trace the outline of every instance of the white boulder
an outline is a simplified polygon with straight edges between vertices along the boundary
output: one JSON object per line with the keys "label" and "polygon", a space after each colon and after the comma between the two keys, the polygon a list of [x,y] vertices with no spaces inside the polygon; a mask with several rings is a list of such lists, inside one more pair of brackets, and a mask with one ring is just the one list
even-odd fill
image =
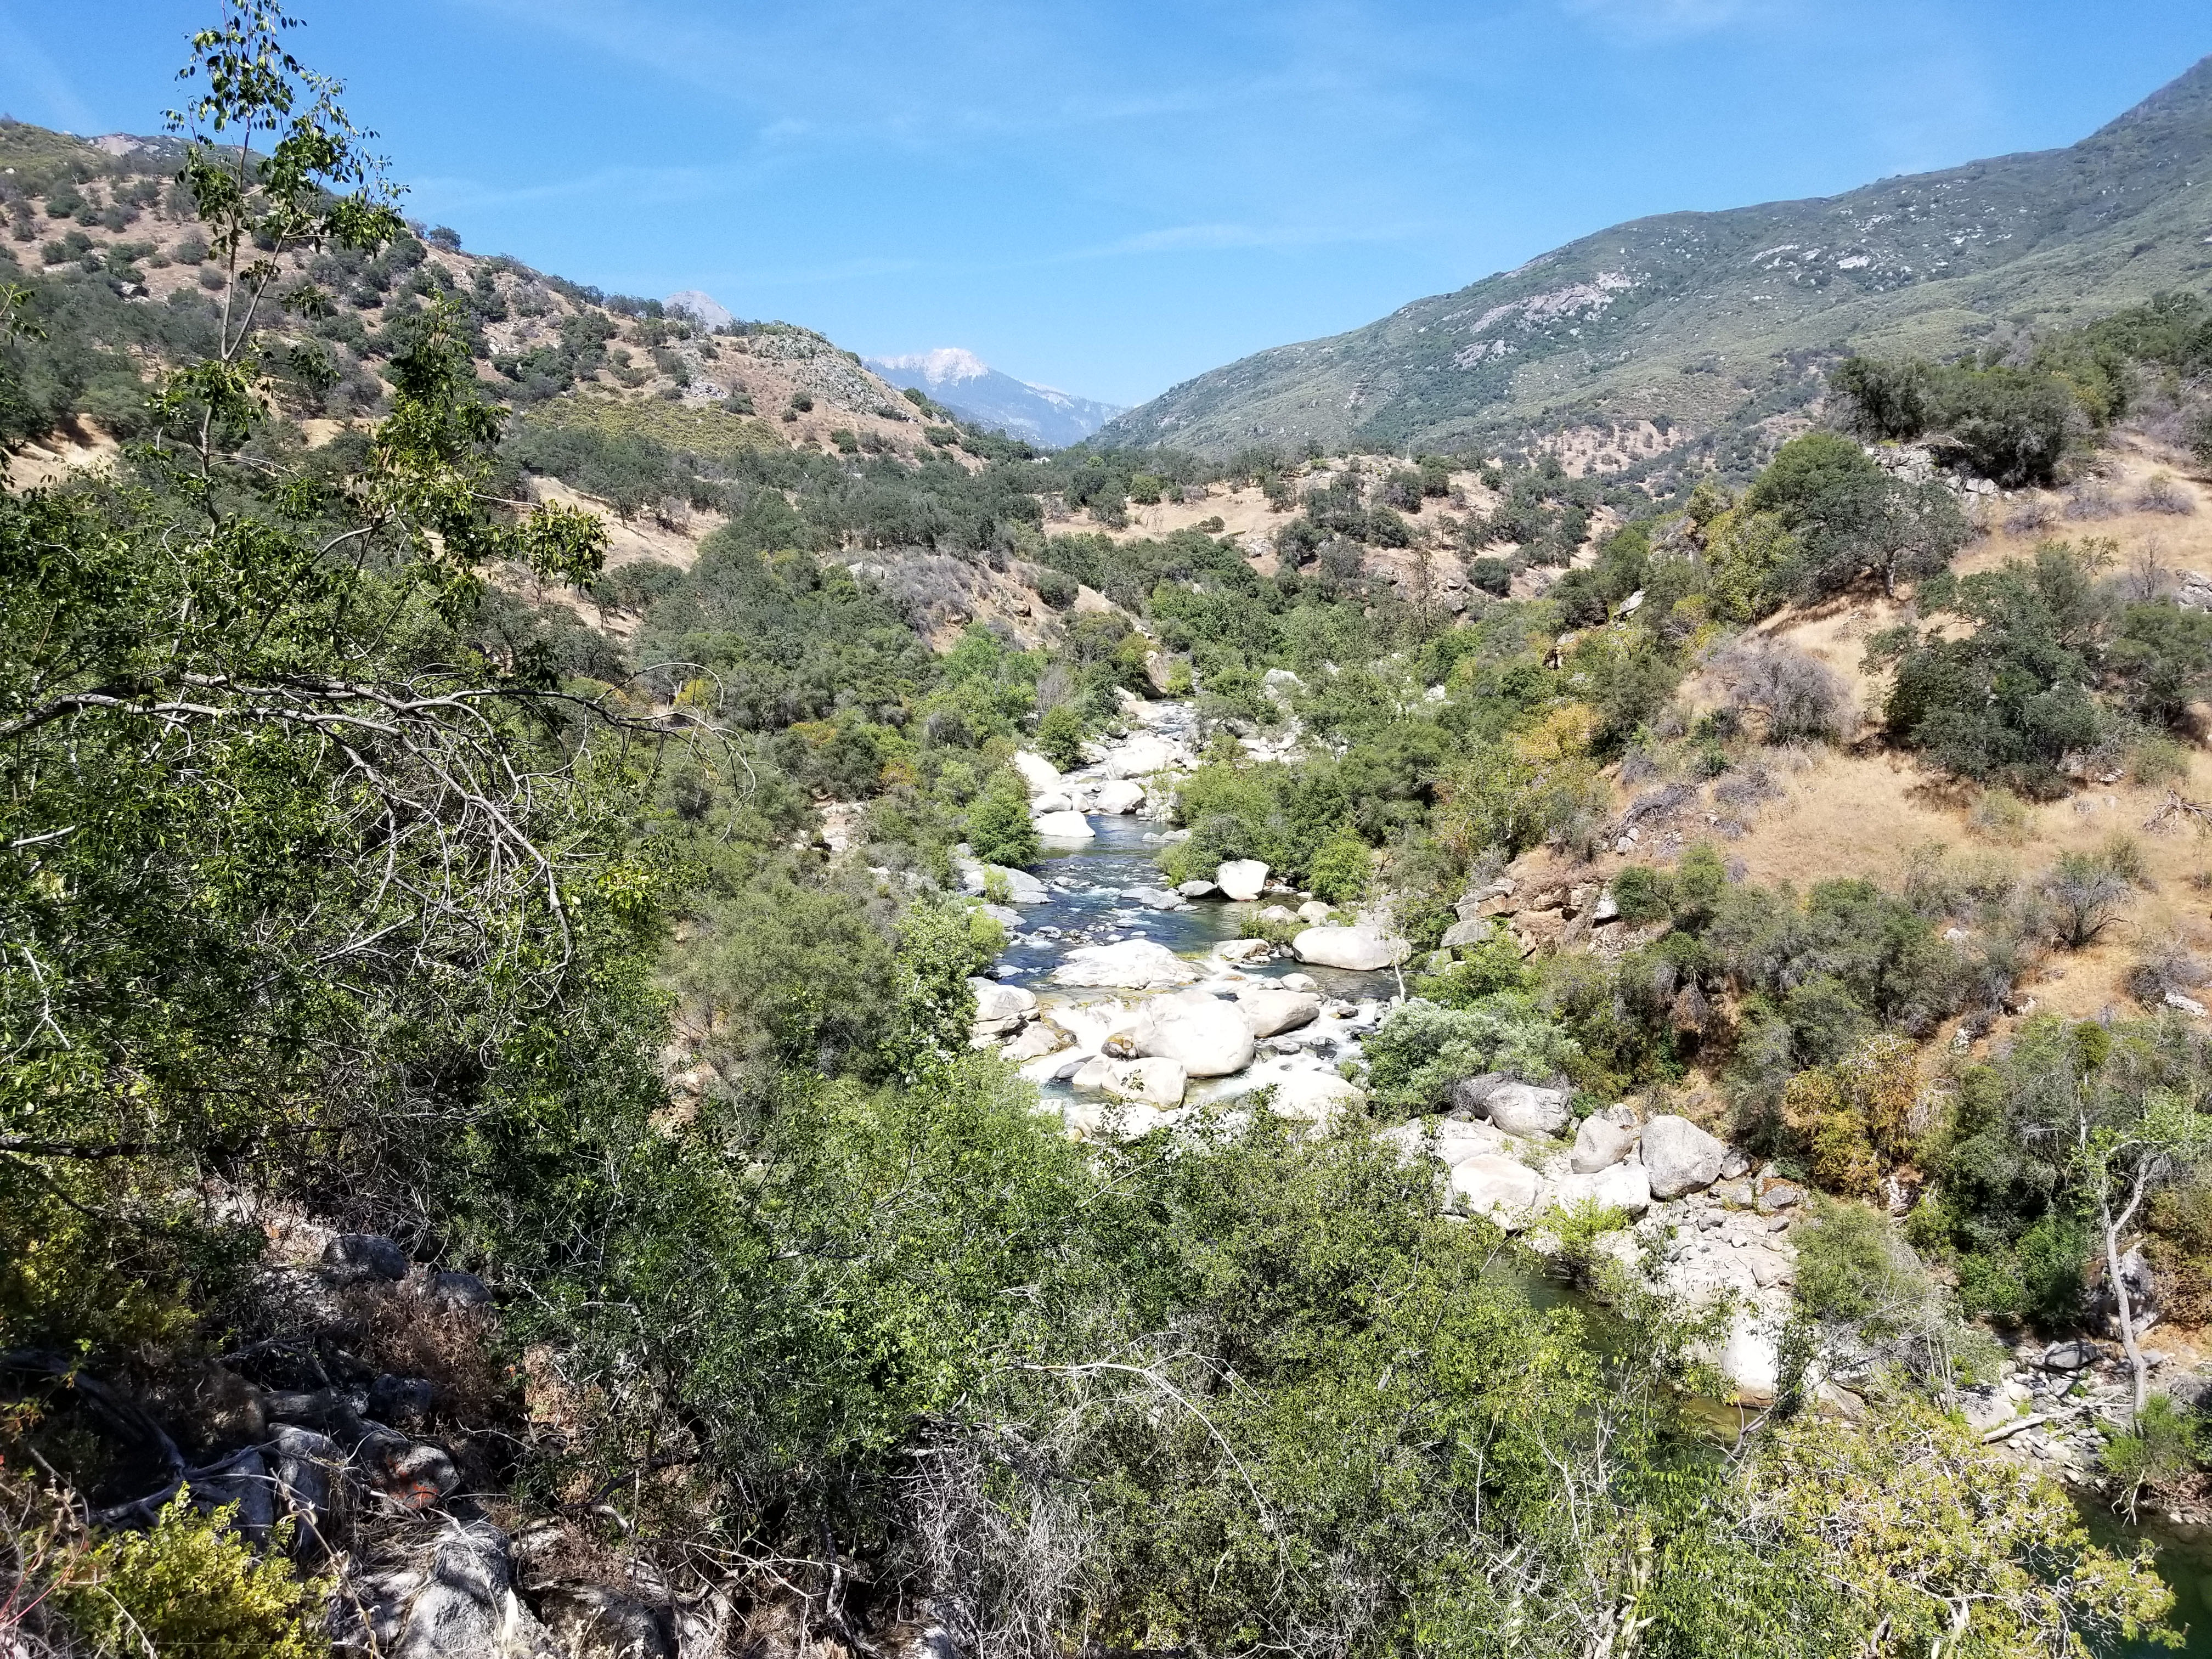
{"label": "white boulder", "polygon": [[1107,945],[1081,947],[1069,951],[1052,976],[1055,983],[1073,987],[1091,987],[1138,990],[1167,989],[1192,984],[1199,976],[1196,969],[1157,942],[1138,938]]}
{"label": "white boulder", "polygon": [[1687,1120],[1676,1115],[1660,1115],[1644,1126],[1641,1139],[1642,1159],[1655,1199],[1671,1200],[1709,1186],[1718,1178],[1728,1150],[1723,1143]]}
{"label": "white boulder", "polygon": [[1239,1008],[1258,1037],[1268,1037],[1306,1025],[1317,1017],[1321,1006],[1317,996],[1274,986],[1256,986],[1239,991],[1237,1000]]}
{"label": "white boulder", "polygon": [[1104,766],[1105,776],[1110,780],[1141,778],[1178,765],[1182,757],[1177,746],[1154,734],[1139,732],[1108,753]]}
{"label": "white boulder", "polygon": [[1489,1121],[1505,1133],[1523,1138],[1548,1138],[1560,1133],[1571,1116],[1571,1091],[1562,1088],[1551,1088],[1508,1078],[1494,1085],[1488,1092],[1485,1103]]}
{"label": "white boulder", "polygon": [[1321,900],[1310,900],[1297,907],[1297,915],[1302,920],[1312,925],[1320,925],[1327,922],[1331,913],[1331,907]]}
{"label": "white boulder", "polygon": [[1256,899],[1263,890],[1269,867],[1264,861],[1255,860],[1238,860],[1223,862],[1217,870],[1216,883],[1224,896],[1233,901],[1248,902]]}
{"label": "white boulder", "polygon": [[1553,1189],[1554,1202],[1563,1209],[1589,1203],[1640,1218],[1649,1208],[1653,1199],[1645,1172],[1640,1165],[1620,1162],[1595,1172],[1570,1174],[1560,1180]]}
{"label": "white boulder", "polygon": [[1191,990],[1156,998],[1144,1005],[1131,1031],[1131,1039],[1139,1055],[1175,1060],[1192,1077],[1222,1077],[1243,1070],[1252,1060],[1255,1047],[1253,1026],[1236,1006],[1202,990]]}
{"label": "white boulder", "polygon": [[1349,970],[1372,970],[1395,965],[1406,960],[1409,948],[1403,940],[1387,938],[1370,927],[1309,927],[1295,936],[1291,947],[1302,963]]}
{"label": "white boulder", "polygon": [[1637,1133],[1595,1115],[1584,1120],[1577,1132],[1570,1168],[1577,1175],[1590,1175],[1623,1163],[1636,1143]]}
{"label": "white boulder", "polygon": [[1037,1020],[1030,1023],[1001,1050],[1006,1059],[1018,1062],[1027,1062],[1056,1053],[1066,1046],[1067,1038],[1047,1022]]}
{"label": "white boulder", "polygon": [[1358,1086],[1329,1072],[1293,1072],[1272,1084],[1271,1110],[1279,1116],[1314,1122],[1324,1122],[1339,1109],[1356,1107],[1362,1096]]}
{"label": "white boulder", "polygon": [[1057,789],[1062,775],[1052,763],[1039,754],[1026,750],[1015,752],[1010,763],[1033,796]]}
{"label": "white boulder", "polygon": [[1027,872],[1012,866],[987,865],[969,857],[961,856],[953,860],[963,895],[981,897],[994,885],[1002,885],[1011,902],[1020,906],[1045,903],[1050,894],[1042,881]]}
{"label": "white boulder", "polygon": [[1451,1194],[1464,1200],[1468,1209],[1511,1230],[1525,1225],[1536,1204],[1542,1186],[1537,1173],[1516,1159],[1498,1153],[1481,1153],[1452,1165],[1449,1180]]}
{"label": "white boulder", "polygon": [[1095,837],[1096,832],[1084,814],[1071,810],[1042,813],[1035,818],[1035,828],[1042,837],[1056,840],[1088,840]]}
{"label": "white boulder", "polygon": [[1149,1056],[1134,1060],[1109,1062],[1113,1071],[1103,1085],[1103,1091],[1109,1097],[1165,1109],[1180,1105],[1186,1091],[1188,1074],[1184,1066],[1170,1056]]}
{"label": "white boulder", "polygon": [[1034,1016],[1038,1007],[1036,994],[1024,988],[973,976],[967,982],[976,1000],[976,1023],[1026,1020]]}
{"label": "white boulder", "polygon": [[1145,802],[1145,791],[1141,785],[1132,781],[1120,780],[1107,781],[1100,786],[1095,797],[1094,810],[1103,815],[1124,816],[1135,812]]}

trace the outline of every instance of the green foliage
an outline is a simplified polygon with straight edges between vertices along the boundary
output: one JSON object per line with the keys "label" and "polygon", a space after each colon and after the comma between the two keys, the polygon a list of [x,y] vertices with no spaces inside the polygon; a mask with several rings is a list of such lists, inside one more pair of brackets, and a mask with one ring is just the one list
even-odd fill
{"label": "green foliage", "polygon": [[1779,569],[1755,579],[1759,586],[1786,581],[1805,597],[1816,599],[1843,589],[1865,568],[1877,572],[1887,587],[1942,571],[1968,536],[1966,520],[1950,493],[1932,481],[1913,486],[1892,477],[1872,462],[1855,442],[1837,434],[1816,430],[1785,442],[1744,496],[1744,513],[1771,513],[1796,542],[1795,573]]}
{"label": "green foliage", "polygon": [[1364,841],[1355,834],[1340,830],[1316,853],[1305,876],[1312,891],[1332,904],[1353,905],[1365,896],[1373,877],[1373,857]]}
{"label": "green foliage", "polygon": [[977,858],[987,863],[1018,866],[1036,862],[1041,854],[1041,844],[1029,813],[1027,793],[1020,780],[1009,771],[996,773],[969,812],[968,837]]}
{"label": "green foliage", "polygon": [[2198,1418],[2178,1407],[2169,1396],[2161,1393],[2149,1395],[2143,1412],[2127,1431],[2109,1432],[2100,1458],[2100,1469],[2120,1494],[2117,1504],[2133,1516],[2143,1491],[2168,1485],[2195,1472],[2203,1462],[2206,1451],[2203,1426]]}
{"label": "green foliage", "polygon": [[1073,702],[1055,704],[1040,718],[1036,734],[1036,749],[1056,767],[1066,772],[1084,763],[1082,744],[1087,732],[1081,712]]}
{"label": "green foliage", "polygon": [[1451,1083],[1497,1070],[1535,1081],[1546,1081],[1568,1072],[1580,1057],[1581,1048],[1529,996],[1505,991],[1481,998],[1461,1008],[1444,1008],[1414,1000],[1400,1007],[1365,1043],[1370,1091],[1377,1105],[1401,1118],[1441,1109]]}
{"label": "green foliage", "polygon": [[1855,357],[1840,365],[1831,380],[1852,428],[1871,438],[1913,442],[1927,435],[1976,474],[2010,488],[2051,483],[2056,466],[2071,443],[2119,411],[2110,407],[2103,375],[2091,389],[2045,370],[2002,366],[1936,365],[1919,359],[1881,360]]}
{"label": "green foliage", "polygon": [[1486,935],[1477,944],[1458,947],[1458,958],[1442,974],[1422,976],[1413,983],[1415,995],[1447,1008],[1465,1009],[1496,994],[1525,992],[1534,988],[1537,975],[1523,962],[1520,949],[1501,923],[1493,922]]}
{"label": "green foliage", "polygon": [[58,1600],[74,1627],[107,1652],[191,1655],[206,1659],[317,1659],[331,1650],[322,1628],[325,1583],[296,1579],[280,1552],[258,1560],[243,1539],[230,1530],[231,1509],[204,1517],[195,1513],[187,1494],[180,1492],[162,1510],[152,1531],[112,1534],[68,1562]]}

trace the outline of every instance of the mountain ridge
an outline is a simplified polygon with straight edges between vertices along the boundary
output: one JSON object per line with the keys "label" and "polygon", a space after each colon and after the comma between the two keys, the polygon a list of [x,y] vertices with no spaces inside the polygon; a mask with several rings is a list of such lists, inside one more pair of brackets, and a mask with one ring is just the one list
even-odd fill
{"label": "mountain ridge", "polygon": [[922,391],[960,416],[979,425],[1050,447],[1064,447],[1084,440],[1124,411],[1122,407],[1079,397],[1050,386],[1024,381],[994,368],[964,348],[940,347],[924,352],[862,359],[870,370],[892,385]]}
{"label": "mountain ridge", "polygon": [[1193,378],[1108,424],[1105,443],[1176,443],[1218,455],[1251,444],[1442,447],[1500,440],[1534,425],[1658,421],[1704,431],[1748,425],[1818,397],[1826,362],[1858,347],[1938,353],[1990,343],[2081,308],[2113,309],[2212,271],[2212,59],[2209,58],[2072,146],[1984,159],[1941,171],[1888,178],[1835,196],[1648,216],[1602,229],[1449,293],[1416,299],[1358,330],[1269,349]]}

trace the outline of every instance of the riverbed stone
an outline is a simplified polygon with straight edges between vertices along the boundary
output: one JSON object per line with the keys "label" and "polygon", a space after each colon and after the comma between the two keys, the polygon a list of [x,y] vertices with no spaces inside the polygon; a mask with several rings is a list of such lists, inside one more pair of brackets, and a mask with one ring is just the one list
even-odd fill
{"label": "riverbed stone", "polygon": [[1292,949],[1302,963],[1349,970],[1375,970],[1403,963],[1410,949],[1403,940],[1388,938],[1372,927],[1309,927],[1294,936]]}
{"label": "riverbed stone", "polygon": [[1099,813],[1115,816],[1125,816],[1133,813],[1143,805],[1146,798],[1143,786],[1133,781],[1115,779],[1101,785],[1095,798],[1094,810]]}
{"label": "riverbed stone", "polygon": [[1086,840],[1095,838],[1096,831],[1084,814],[1072,811],[1042,813],[1035,819],[1035,828],[1041,837],[1055,840]]}
{"label": "riverbed stone", "polygon": [[1564,1209],[1588,1203],[1639,1218],[1650,1208],[1652,1198],[1646,1173],[1639,1164],[1617,1163],[1594,1172],[1571,1173],[1561,1178],[1553,1189],[1554,1202]]}
{"label": "riverbed stone", "polygon": [[1662,1114],[1651,1119],[1642,1132],[1641,1153],[1655,1199],[1671,1200],[1710,1186],[1718,1176],[1728,1150],[1723,1142],[1683,1117]]}
{"label": "riverbed stone", "polygon": [[1036,994],[1026,988],[994,981],[972,977],[966,981],[976,1001],[975,1020],[978,1024],[1006,1020],[1024,1021],[1034,1016],[1038,1007]]}
{"label": "riverbed stone", "polygon": [[1308,1121],[1324,1122],[1338,1110],[1355,1108],[1362,1096],[1358,1086],[1332,1073],[1319,1071],[1292,1072],[1272,1082],[1271,1110],[1279,1116]]}
{"label": "riverbed stone", "polygon": [[1319,1014],[1320,1004],[1317,995],[1273,986],[1259,986],[1240,990],[1237,1000],[1239,1007],[1258,1037],[1270,1037],[1310,1024]]}
{"label": "riverbed stone", "polygon": [[1179,747],[1167,739],[1151,733],[1138,733],[1109,751],[1103,766],[1108,780],[1137,779],[1178,766],[1183,758]]}
{"label": "riverbed stone", "polygon": [[1176,890],[1184,898],[1191,900],[1218,898],[1223,896],[1217,883],[1201,878],[1194,878],[1180,883]]}
{"label": "riverbed stone", "polygon": [[1254,1027],[1236,1006],[1199,989],[1157,997],[1142,1006],[1130,1036],[1139,1055],[1175,1060],[1193,1077],[1222,1077],[1242,1070],[1251,1062],[1255,1047]]}
{"label": "riverbed stone", "polygon": [[1238,902],[1249,902],[1257,898],[1264,888],[1269,868],[1266,862],[1256,860],[1238,860],[1222,862],[1217,870],[1216,883],[1227,898]]}
{"label": "riverbed stone", "polygon": [[1155,941],[1135,938],[1106,945],[1081,947],[1070,951],[1052,975],[1053,981],[1062,986],[1145,990],[1168,989],[1193,984],[1199,976],[1197,969]]}

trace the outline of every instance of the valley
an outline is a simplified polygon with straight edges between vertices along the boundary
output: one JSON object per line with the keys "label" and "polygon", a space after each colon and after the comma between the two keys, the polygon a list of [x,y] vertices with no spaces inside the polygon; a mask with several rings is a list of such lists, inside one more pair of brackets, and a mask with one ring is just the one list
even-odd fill
{"label": "valley", "polygon": [[803,325],[582,286],[405,216],[350,125],[250,8],[195,46],[196,102],[166,138],[0,131],[0,1654],[411,1659],[1046,1659],[1046,1656],[1952,1656],[2203,1651],[2199,1536],[2212,1500],[2212,302],[2198,225],[2212,112],[2204,64],[2081,144],[1804,203],[1638,222],[1335,340],[1280,348],[1120,412],[1006,377],[964,351],[866,361]]}

